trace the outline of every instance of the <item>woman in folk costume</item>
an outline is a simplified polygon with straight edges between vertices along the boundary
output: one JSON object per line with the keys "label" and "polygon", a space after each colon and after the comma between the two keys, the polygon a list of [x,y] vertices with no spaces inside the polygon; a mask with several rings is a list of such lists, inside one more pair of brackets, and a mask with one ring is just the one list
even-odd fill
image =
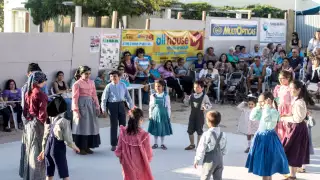
{"label": "woman in folk costume", "polygon": [[45,163],[37,161],[37,157],[43,149],[41,149],[43,134],[44,136],[44,124],[48,118],[46,109],[47,109],[48,98],[46,94],[40,90],[45,86],[47,79],[45,74],[39,71],[34,73],[28,78],[28,82],[27,91],[24,97],[24,105],[23,114],[26,119],[24,133],[22,138],[22,142],[24,146],[22,148],[22,155],[20,163],[20,177],[26,180],[44,180],[46,176],[45,171]]}
{"label": "woman in folk costume", "polygon": [[297,169],[304,164],[310,164],[309,137],[307,125],[305,121],[307,117],[308,112],[307,111],[307,104],[313,104],[310,101],[310,97],[308,92],[305,86],[301,81],[295,80],[290,85],[290,90],[291,94],[294,98],[292,102],[292,114],[287,116],[282,116],[281,119],[287,123],[287,130],[283,142],[283,146],[289,163],[290,169],[290,175],[286,180],[293,180],[297,179],[296,176]]}
{"label": "woman in folk costume", "polygon": [[91,70],[88,66],[80,66],[76,73],[80,75],[80,79],[76,81],[72,88],[72,109],[74,114],[73,118],[72,129],[73,139],[75,143],[80,150],[80,155],[92,154],[94,152],[89,148],[94,148],[99,147],[100,143],[99,126],[98,122],[97,117],[100,113],[100,108],[96,92],[94,81],[90,80]]}
{"label": "woman in folk costume", "polygon": [[[284,70],[282,70],[279,75],[279,79],[280,85],[277,85],[274,90],[273,94],[277,103],[278,103],[278,109],[280,116],[284,116],[291,115],[291,103],[293,98],[292,97],[290,93],[290,90],[289,85],[292,80],[292,72]],[[282,142],[286,131],[286,122],[285,122],[280,119],[280,120],[277,124],[276,129],[275,129],[278,135],[281,142]]]}

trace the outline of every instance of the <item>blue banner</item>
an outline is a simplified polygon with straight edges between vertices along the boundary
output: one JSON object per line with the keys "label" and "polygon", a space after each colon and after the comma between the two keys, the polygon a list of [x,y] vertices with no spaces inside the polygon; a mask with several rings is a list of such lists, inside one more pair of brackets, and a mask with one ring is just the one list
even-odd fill
{"label": "blue banner", "polygon": [[257,25],[253,25],[235,24],[211,24],[211,36],[238,36],[236,37],[242,36],[249,37],[253,36],[257,36],[258,27]]}

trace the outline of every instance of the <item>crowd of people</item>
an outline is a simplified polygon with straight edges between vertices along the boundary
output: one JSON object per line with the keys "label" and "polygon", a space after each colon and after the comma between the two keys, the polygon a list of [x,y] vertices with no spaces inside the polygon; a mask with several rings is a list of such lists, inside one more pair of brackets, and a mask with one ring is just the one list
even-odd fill
{"label": "crowd of people", "polygon": [[[310,163],[310,156],[313,152],[311,137],[311,128],[314,123],[307,106],[314,105],[314,101],[306,87],[310,84],[320,84],[320,29],[309,43],[305,58],[300,54],[301,44],[297,33],[292,33],[291,52],[287,54],[281,45],[268,44],[261,52],[259,45],[255,45],[253,52],[249,53],[245,46],[238,45],[230,48],[228,53],[223,53],[218,57],[214,52],[214,47],[209,47],[204,55],[198,52],[196,60],[186,67],[184,58],[176,59],[177,64],[170,60],[157,67],[156,63],[145,52],[143,48],[138,48],[133,57],[129,51],[123,52],[123,58],[117,69],[108,73],[103,70],[99,72],[95,80],[91,80],[91,69],[87,66],[80,66],[76,71],[70,85],[64,81],[64,72],[57,72],[55,80],[52,84],[51,92],[54,96],[48,97],[49,93],[46,76],[37,63],[30,63],[27,70],[28,80],[21,89],[17,88],[15,81],[11,79],[7,81],[5,88],[2,92],[0,101],[8,101],[7,106],[0,109],[0,113],[3,117],[4,123],[4,131],[9,132],[9,121],[12,111],[17,114],[18,125],[23,131],[19,175],[25,180],[34,180],[53,179],[56,166],[61,179],[69,179],[68,167],[66,157],[66,144],[80,155],[94,154],[93,149],[99,147],[101,143],[99,132],[98,116],[105,117],[109,114],[111,127],[110,136],[111,150],[115,152],[123,167],[124,179],[144,179],[149,180],[153,179],[149,162],[152,158],[152,149],[160,148],[166,151],[165,137],[173,134],[171,123],[171,101],[167,87],[171,88],[180,100],[191,108],[187,132],[189,136],[190,143],[184,150],[197,149],[194,164],[196,169],[201,160],[204,161],[201,179],[206,180],[212,176],[216,179],[222,179],[223,164],[221,159],[227,152],[227,136],[219,129],[219,124],[222,118],[220,113],[216,111],[209,111],[212,107],[210,96],[216,95],[214,87],[219,87],[224,91],[228,75],[234,72],[241,71],[246,76],[249,95],[246,101],[237,106],[242,112],[239,121],[239,132],[247,134],[248,146],[245,151],[248,155],[246,166],[249,171],[268,180],[276,173],[287,175],[288,180],[296,179],[296,173],[305,171],[304,165]],[[143,111],[135,107],[127,88],[131,83],[144,84],[142,99],[143,103],[149,105],[149,126],[146,133],[141,127],[143,120]],[[279,83],[272,92],[262,92],[262,83],[264,83],[267,67],[272,71],[272,80]],[[252,93],[251,88],[252,83],[257,83],[257,93]],[[154,135],[154,143],[151,147],[149,134]],[[202,131],[205,124],[210,128],[206,131]],[[193,135],[197,133],[197,145]],[[129,123],[125,121],[129,114]],[[133,162],[139,168],[133,168]],[[103,89],[103,93],[96,92]]]}

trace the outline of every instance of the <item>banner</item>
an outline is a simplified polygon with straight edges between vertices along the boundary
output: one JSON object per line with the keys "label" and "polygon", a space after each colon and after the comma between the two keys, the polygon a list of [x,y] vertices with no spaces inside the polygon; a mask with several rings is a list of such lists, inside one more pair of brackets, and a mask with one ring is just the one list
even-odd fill
{"label": "banner", "polygon": [[209,39],[212,40],[258,40],[258,23],[257,21],[253,21],[233,20],[228,20],[212,19],[210,23],[210,35]]}
{"label": "banner", "polygon": [[276,19],[260,19],[260,43],[276,43],[285,44],[286,42],[286,37],[287,27],[286,20]]}
{"label": "banner", "polygon": [[99,69],[116,69],[119,64],[119,60],[120,40],[120,35],[118,34],[101,34],[101,51],[100,58]]}
{"label": "banner", "polygon": [[152,56],[150,58],[158,63],[162,63],[167,60],[171,60],[175,61],[177,58],[181,57],[187,60],[190,57],[194,57],[198,53],[203,51],[203,31],[176,31],[154,30],[122,30],[122,41],[121,52],[130,51],[134,56],[137,48],[144,48],[146,55]]}
{"label": "banner", "polygon": [[96,53],[100,51],[100,36],[98,35],[93,35],[95,36],[90,36],[90,44],[89,49],[91,53]]}

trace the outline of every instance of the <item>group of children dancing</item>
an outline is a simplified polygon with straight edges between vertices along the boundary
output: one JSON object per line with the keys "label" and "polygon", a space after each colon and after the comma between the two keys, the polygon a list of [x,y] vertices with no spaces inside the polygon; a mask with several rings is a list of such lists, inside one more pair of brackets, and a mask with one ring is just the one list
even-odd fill
{"label": "group of children dancing", "polygon": [[[237,107],[243,111],[240,117],[238,131],[247,135],[248,146],[245,151],[248,155],[246,166],[250,172],[263,177],[264,180],[271,180],[273,174],[278,173],[286,175],[290,173],[288,180],[296,179],[297,168],[309,163],[310,154],[308,129],[305,122],[306,118],[312,119],[307,112],[306,103],[310,103],[304,86],[298,81],[292,81],[292,76],[290,72],[282,71],[279,77],[280,85],[276,87],[274,93],[266,92],[257,97],[249,96],[247,102],[242,103]],[[173,134],[171,123],[171,109],[170,98],[166,90],[166,83],[160,79],[155,82],[155,93],[150,95],[149,110],[149,124],[147,132],[141,127],[144,121],[143,111],[133,106],[128,91],[119,81],[119,74],[116,70],[110,73],[112,82],[104,89],[101,106],[103,113],[109,112],[111,120],[111,145],[123,168],[124,180],[153,180],[150,165],[152,157],[152,149],[160,148],[164,150],[169,149],[165,144],[165,137]],[[184,103],[191,106],[187,132],[189,136],[190,144],[184,150],[192,150],[197,149],[193,165],[196,169],[201,160],[203,161],[201,180],[208,180],[213,176],[214,180],[222,180],[223,157],[227,152],[227,138],[225,133],[221,132],[219,125],[222,118],[220,113],[216,111],[207,111],[213,107],[204,91],[204,82],[197,80],[194,84],[194,93],[189,96],[185,96]],[[68,179],[68,172],[65,147],[63,141],[77,152],[81,151],[72,140],[70,128],[61,115],[65,109],[59,109],[58,113],[50,118],[51,124],[47,129],[43,143],[43,150],[38,157],[39,161],[46,160],[48,180],[52,178],[56,164],[61,178]],[[127,126],[125,120],[125,103],[129,103],[129,118]],[[154,143],[151,147],[149,133],[154,136]],[[203,132],[204,123],[209,127],[207,131]],[[117,137],[118,125],[120,125],[119,137]],[[197,131],[197,145],[194,136]],[[160,136],[161,143],[159,147],[158,141]],[[58,149],[64,150],[57,153]]]}

